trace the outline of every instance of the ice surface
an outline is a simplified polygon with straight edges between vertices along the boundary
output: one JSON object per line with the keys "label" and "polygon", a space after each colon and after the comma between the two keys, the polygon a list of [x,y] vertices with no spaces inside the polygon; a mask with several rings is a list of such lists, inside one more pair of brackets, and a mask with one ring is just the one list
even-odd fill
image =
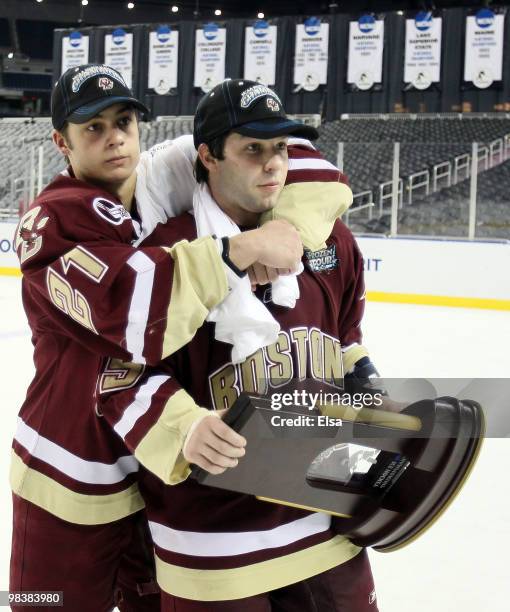
{"label": "ice surface", "polygon": [[[498,612],[508,607],[508,567],[506,551],[510,548],[510,475],[503,470],[510,465],[510,439],[488,439],[485,443],[479,460],[470,478],[456,500],[434,527],[410,546],[393,553],[370,553],[378,597],[380,612],[449,612],[454,609],[470,612]],[[374,303],[368,303],[364,322],[365,342],[381,374],[387,377],[408,377],[509,378],[510,312]],[[0,363],[2,375],[2,425],[0,429],[0,496],[3,520],[0,532],[0,591],[7,588],[10,547],[11,511],[8,471],[11,441],[18,411],[33,373],[31,341],[20,299],[20,278],[0,277],[0,330],[1,344]]]}

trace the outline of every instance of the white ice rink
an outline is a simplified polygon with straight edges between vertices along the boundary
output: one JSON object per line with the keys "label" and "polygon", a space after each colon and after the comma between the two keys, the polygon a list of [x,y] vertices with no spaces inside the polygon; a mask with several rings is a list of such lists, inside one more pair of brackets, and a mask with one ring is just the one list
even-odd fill
{"label": "white ice rink", "polygon": [[[510,597],[508,593],[510,534],[510,475],[504,471],[510,467],[510,439],[487,439],[471,477],[453,504],[434,527],[409,547],[393,553],[371,553],[380,612],[499,612],[510,609]],[[387,377],[411,377],[508,378],[510,373],[510,312],[368,303],[364,325],[365,341],[380,372]],[[0,537],[0,590],[7,589],[11,520],[11,508],[8,474],[10,447],[17,414],[33,371],[31,342],[20,300],[20,282],[18,278],[0,277],[0,322],[2,387],[3,391],[2,424],[0,431],[0,498],[3,510]]]}

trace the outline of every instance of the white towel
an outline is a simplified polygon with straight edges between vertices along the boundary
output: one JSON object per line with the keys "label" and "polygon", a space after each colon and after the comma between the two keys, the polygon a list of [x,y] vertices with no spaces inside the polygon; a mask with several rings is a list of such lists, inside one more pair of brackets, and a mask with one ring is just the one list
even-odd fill
{"label": "white towel", "polygon": [[299,299],[300,294],[297,277],[304,269],[303,265],[300,261],[297,272],[287,276],[279,276],[272,284],[272,302],[275,304],[286,307],[291,309],[295,307],[297,299]]}
{"label": "white towel", "polygon": [[[219,236],[232,236],[240,232],[239,228],[224,214],[211,197],[208,189],[198,187],[193,172],[193,166],[196,156],[192,136],[186,135],[173,140],[160,143],[141,155],[137,171],[136,199],[143,229],[134,244],[138,245],[158,224],[191,208],[191,194],[193,194],[193,208],[199,237],[212,234]],[[279,326],[264,305],[252,295],[248,277],[239,284],[239,294],[235,288],[224,302],[207,319],[216,322],[216,338],[233,345],[232,358],[235,363],[242,362],[255,351],[276,341]],[[277,279],[272,285],[272,303],[290,308],[294,307],[300,293],[295,274]],[[197,200],[205,191],[207,206],[197,206]],[[293,144],[302,143],[297,139],[292,139]],[[301,263],[297,274],[304,270]],[[308,141],[301,142],[313,148]]]}
{"label": "white towel", "polygon": [[[232,354],[232,363],[240,363],[257,350],[276,341],[281,327],[265,306],[253,295],[247,274],[241,283],[215,308],[210,313],[207,320],[216,323],[215,335],[216,339],[233,345]],[[193,200],[193,207],[198,237],[213,234],[230,237],[240,233],[238,226],[222,211],[212,197],[207,184],[202,184],[195,189]],[[292,276],[278,279],[288,281],[286,286],[279,281],[277,291],[284,305],[290,304],[292,308],[299,294],[296,277]],[[273,283],[273,303],[275,287],[277,283]]]}

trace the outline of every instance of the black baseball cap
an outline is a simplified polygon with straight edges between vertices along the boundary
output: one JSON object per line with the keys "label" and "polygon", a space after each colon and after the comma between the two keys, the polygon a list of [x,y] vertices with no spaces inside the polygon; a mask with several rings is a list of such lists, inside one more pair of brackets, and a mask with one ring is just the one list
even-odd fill
{"label": "black baseball cap", "polygon": [[208,143],[213,139],[227,132],[234,131],[243,135],[263,139],[273,138],[282,135],[292,135],[313,140],[317,139],[319,135],[317,130],[300,122],[288,118],[284,110],[282,103],[277,94],[266,86],[257,82],[241,79],[227,79],[217,85],[201,99],[197,107],[194,120],[194,142],[196,149],[202,143]]}
{"label": "black baseball cap", "polygon": [[53,89],[51,99],[51,113],[53,127],[57,130],[61,130],[66,121],[73,123],[84,123],[106,108],[114,104],[126,102],[148,115],[149,111],[145,105],[134,97],[132,92],[127,86],[121,74],[116,70],[106,65],[100,64],[85,64],[70,68],[59,78]]}

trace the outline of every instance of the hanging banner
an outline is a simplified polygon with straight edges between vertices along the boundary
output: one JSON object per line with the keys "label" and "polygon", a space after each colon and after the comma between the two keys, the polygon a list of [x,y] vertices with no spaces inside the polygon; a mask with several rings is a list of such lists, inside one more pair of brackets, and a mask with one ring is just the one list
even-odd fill
{"label": "hanging banner", "polygon": [[350,21],[349,34],[348,71],[347,82],[362,90],[368,90],[376,83],[382,83],[382,67],[384,40],[384,21],[375,19],[372,15],[362,15],[358,21]]}
{"label": "hanging banner", "polygon": [[269,24],[263,20],[259,20],[254,25],[245,28],[244,78],[262,83],[266,85],[274,85],[276,81],[276,59],[277,37],[277,27]]}
{"label": "hanging banner", "polygon": [[83,35],[77,31],[72,31],[70,35],[62,38],[62,51],[61,74],[71,67],[89,63],[89,35]]}
{"label": "hanging banner", "polygon": [[105,34],[104,63],[109,66],[117,70],[123,77],[128,87],[132,88],[132,66],[133,44],[133,34],[127,32],[121,28],[118,28],[110,34]]}
{"label": "hanging banner", "polygon": [[502,80],[504,14],[495,15],[492,10],[485,8],[478,11],[476,15],[467,17],[466,30],[464,80],[472,83],[479,88],[487,88],[495,81]]}
{"label": "hanging banner", "polygon": [[303,23],[296,26],[295,58],[294,65],[294,84],[307,91],[312,91],[327,83],[328,53],[329,31],[329,23],[321,23],[320,19],[314,17],[310,17]]}
{"label": "hanging banner", "polygon": [[431,12],[419,12],[414,19],[406,19],[406,34],[404,82],[412,84],[415,88],[423,90],[427,88],[433,83],[440,81],[442,18],[433,18]]}
{"label": "hanging banner", "polygon": [[178,60],[178,42],[179,32],[166,25],[160,25],[156,31],[151,31],[149,35],[149,58],[148,81],[148,88],[154,90],[157,94],[162,95],[166,94],[173,88],[177,88]]}
{"label": "hanging banner", "polygon": [[195,59],[194,86],[199,87],[205,92],[209,91],[217,84],[225,79],[226,32],[226,28],[219,28],[217,24],[213,23],[208,23],[201,29],[196,29]]}

